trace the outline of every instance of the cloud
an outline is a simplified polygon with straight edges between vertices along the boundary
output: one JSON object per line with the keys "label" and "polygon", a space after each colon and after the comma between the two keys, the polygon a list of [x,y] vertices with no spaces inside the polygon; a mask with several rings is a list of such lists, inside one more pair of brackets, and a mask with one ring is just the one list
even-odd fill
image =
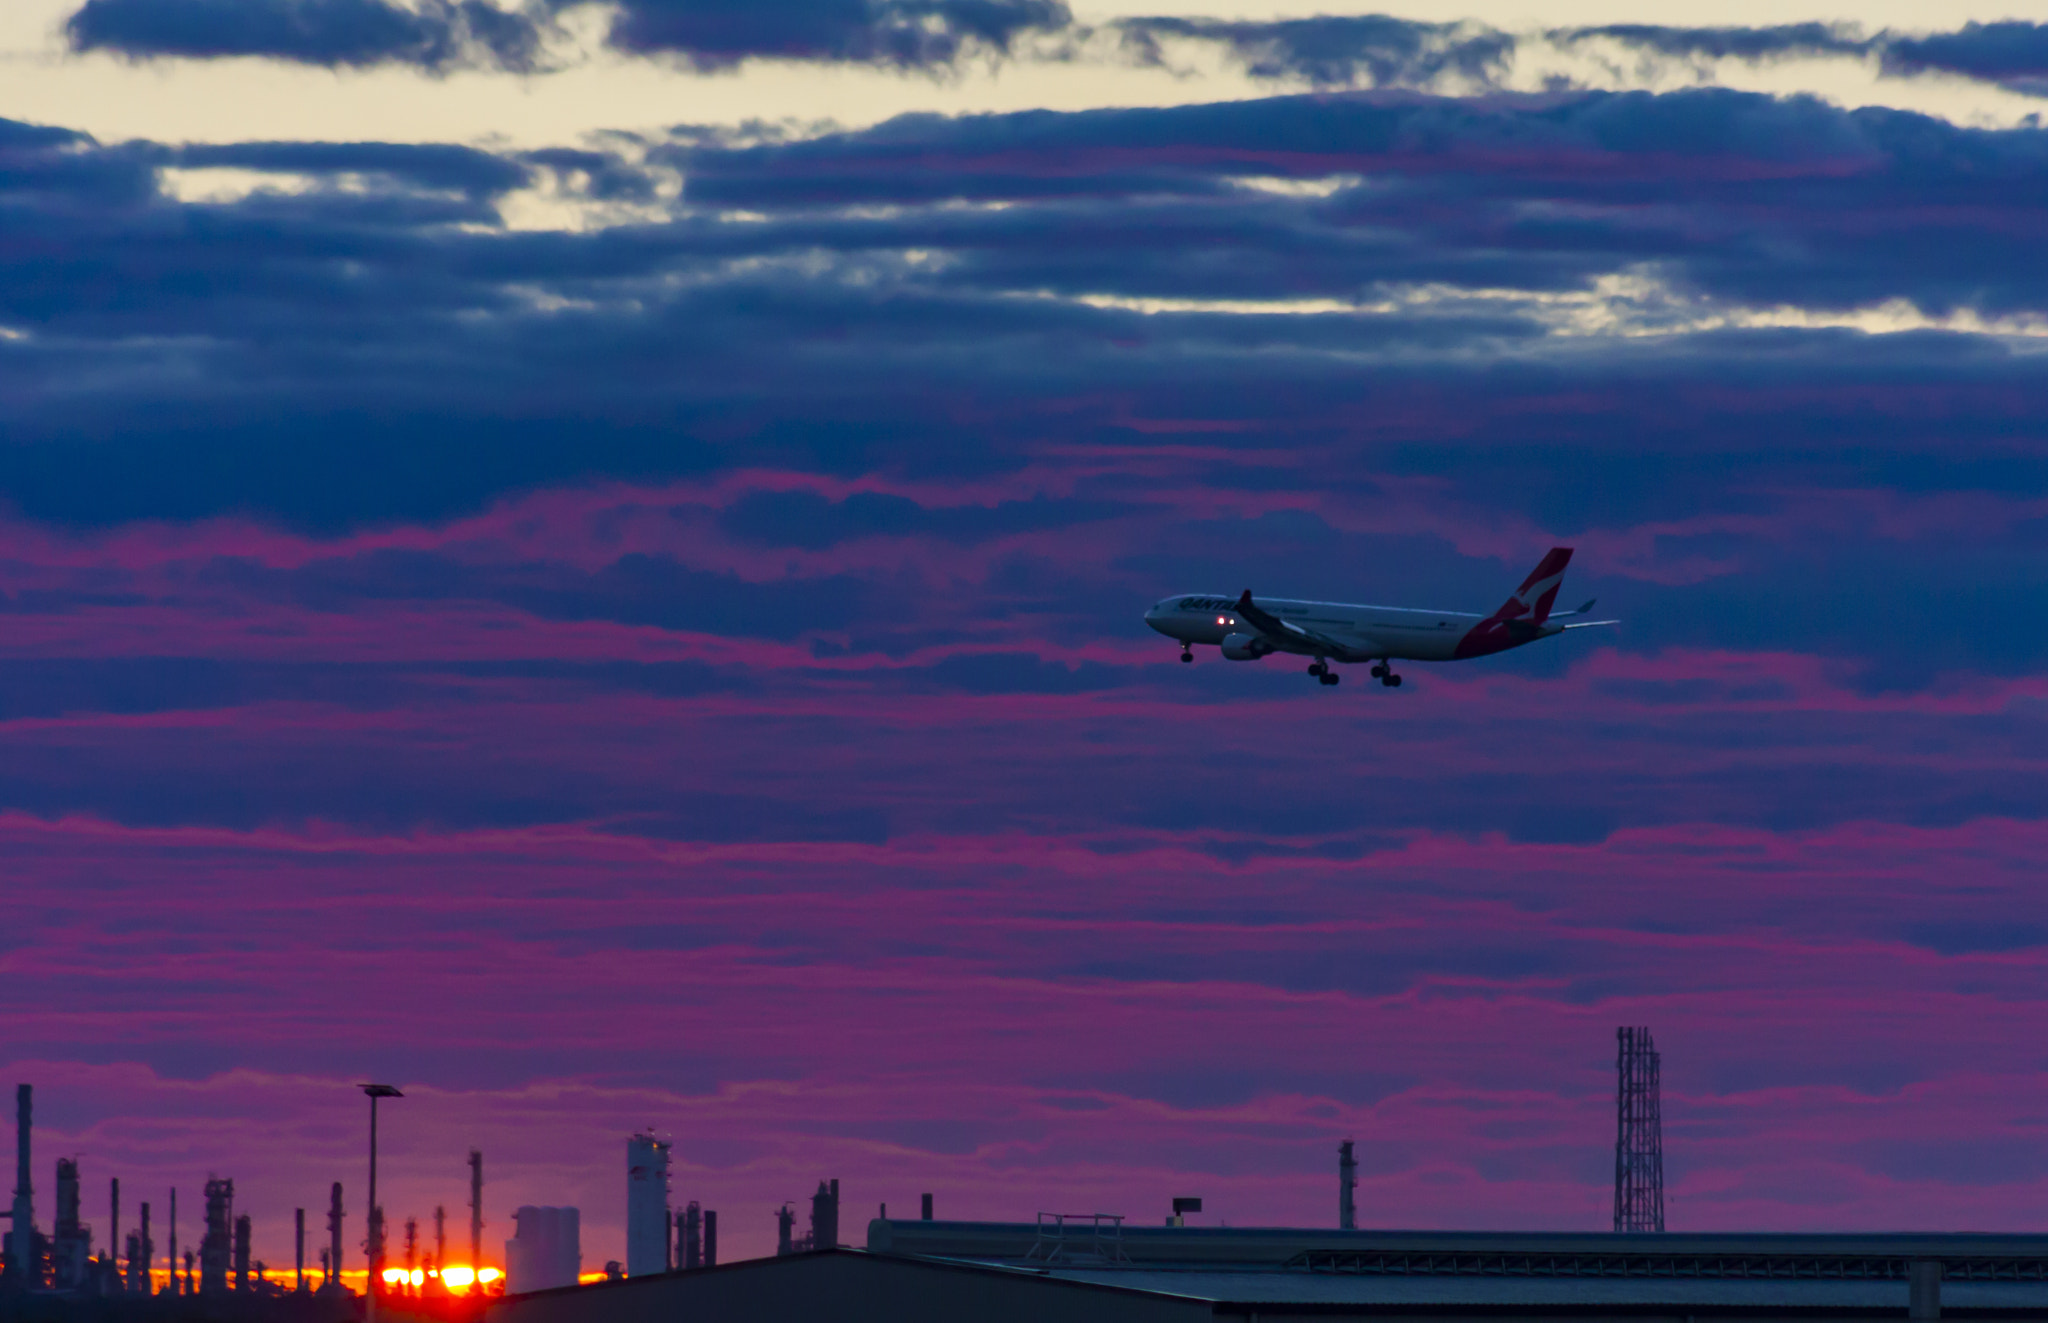
{"label": "cloud", "polygon": [[1874,46],[1850,25],[1809,22],[1765,27],[1684,27],[1638,24],[1621,24],[1553,30],[1551,38],[1572,45],[1596,38],[1670,57],[1700,59],[1738,59],[1753,62],[1790,57],[1861,56]]}
{"label": "cloud", "polygon": [[1021,35],[1061,30],[1072,18],[1062,0],[796,0],[762,5],[749,0],[622,0],[608,37],[613,46],[633,52],[675,54],[701,69],[723,69],[753,58],[872,64],[905,69],[941,68],[974,51],[1007,52]]}
{"label": "cloud", "polygon": [[539,66],[544,26],[529,14],[505,10],[483,0],[421,0],[410,8],[384,0],[89,0],[67,20],[65,33],[74,51],[106,50],[134,58],[189,58],[260,57],[330,67],[403,63],[437,71],[473,64],[529,73]]}
{"label": "cloud", "polygon": [[1254,79],[1298,79],[1325,87],[1410,87],[1424,85],[1450,73],[1472,84],[1488,85],[1498,81],[1517,46],[1514,36],[1473,23],[1427,23],[1376,15],[1349,17],[1328,16],[1272,22],[1229,22],[1209,19],[1145,18],[1122,20],[1115,26],[1126,53],[1146,64],[1165,63],[1164,41],[1173,39],[1211,42],[1225,46]]}
{"label": "cloud", "polygon": [[[436,72],[467,66],[533,74],[547,67],[544,48],[556,14],[586,5],[587,0],[555,0],[514,9],[481,0],[230,0],[89,0],[66,22],[66,36],[76,51],[108,50],[134,58],[260,57],[332,68],[401,64]],[[1004,55],[1024,34],[1064,30],[1072,18],[1061,0],[809,0],[763,5],[737,0],[623,0],[610,6],[609,44],[630,53],[674,55],[700,69],[719,70],[754,58],[868,64],[904,69],[943,68],[974,52]]]}
{"label": "cloud", "polygon": [[2020,21],[1970,22],[1958,31],[1917,37],[1895,36],[1883,46],[1883,59],[1887,72],[1907,74],[1935,71],[2009,85],[2021,90],[2041,91],[2048,83],[2048,26]]}

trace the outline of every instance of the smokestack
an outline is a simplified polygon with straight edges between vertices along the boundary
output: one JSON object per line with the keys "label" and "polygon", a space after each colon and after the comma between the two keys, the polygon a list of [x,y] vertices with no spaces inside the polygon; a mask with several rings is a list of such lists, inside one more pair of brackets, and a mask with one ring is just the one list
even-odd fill
{"label": "smokestack", "polygon": [[717,1265],[717,1214],[715,1210],[703,1210],[703,1243],[704,1267],[712,1267]]}
{"label": "smokestack", "polygon": [[[470,1253],[472,1271],[480,1273],[482,1268],[482,1191],[483,1187],[482,1158],[480,1150],[472,1149],[469,1154],[468,1162],[471,1174],[470,1221],[471,1248]],[[480,1280],[473,1280],[472,1289],[473,1293],[481,1293],[483,1288]]]}
{"label": "smokestack", "polygon": [[118,1178],[110,1178],[110,1227],[108,1251],[108,1258],[112,1271],[112,1281],[117,1291],[122,1284],[119,1261],[122,1244],[120,1233],[120,1183]]}
{"label": "smokestack", "polygon": [[794,1210],[788,1203],[777,1210],[776,1216],[778,1229],[778,1239],[777,1256],[786,1256],[794,1253],[793,1238]]}
{"label": "smokestack", "polygon": [[921,1220],[931,1222],[934,1218],[934,1195],[928,1192],[921,1196]]}
{"label": "smokestack", "polygon": [[1356,1226],[1355,1191],[1357,1183],[1357,1164],[1354,1151],[1354,1141],[1347,1139],[1340,1144],[1340,1165],[1339,1218],[1340,1229],[1353,1230]]}
{"label": "smokestack", "polygon": [[339,1277],[342,1264],[342,1247],[344,1214],[341,1183],[337,1181],[331,1187],[329,1211],[327,1217],[329,1237],[327,1278],[323,1281],[323,1292],[331,1288],[340,1290]]}
{"label": "smokestack", "polygon": [[10,1267],[17,1283],[32,1284],[34,1223],[31,1172],[32,1086],[26,1083],[17,1085],[17,1174],[8,1240]]}
{"label": "smokestack", "polygon": [[174,1295],[181,1294],[178,1273],[179,1257],[177,1245],[177,1194],[174,1186],[170,1191],[168,1236],[168,1260],[169,1282],[167,1293]]}
{"label": "smokestack", "polygon": [[153,1283],[151,1275],[154,1248],[151,1237],[150,1216],[150,1203],[145,1201],[140,1204],[139,1258],[131,1253],[131,1271],[134,1277],[134,1289],[146,1296],[153,1293]]}
{"label": "smokestack", "polygon": [[295,1291],[302,1293],[307,1290],[305,1278],[305,1210],[298,1207],[295,1211]]}

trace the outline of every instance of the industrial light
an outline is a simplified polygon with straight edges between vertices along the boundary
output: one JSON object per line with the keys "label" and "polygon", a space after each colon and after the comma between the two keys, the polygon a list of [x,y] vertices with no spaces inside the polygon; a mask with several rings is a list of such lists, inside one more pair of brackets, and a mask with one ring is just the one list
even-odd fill
{"label": "industrial light", "polygon": [[451,1266],[441,1270],[440,1275],[443,1282],[452,1287],[466,1287],[475,1282],[478,1275],[473,1269],[465,1266]]}
{"label": "industrial light", "polygon": [[483,1268],[477,1274],[477,1280],[482,1283],[488,1284],[499,1279],[502,1275],[499,1270],[492,1268]]}

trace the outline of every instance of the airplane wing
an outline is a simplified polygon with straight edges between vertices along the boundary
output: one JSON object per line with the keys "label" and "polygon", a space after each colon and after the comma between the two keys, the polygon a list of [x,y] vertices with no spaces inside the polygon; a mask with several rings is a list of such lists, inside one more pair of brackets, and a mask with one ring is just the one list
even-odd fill
{"label": "airplane wing", "polygon": [[1237,615],[1270,641],[1287,650],[1348,660],[1356,659],[1359,655],[1351,646],[1325,635],[1288,622],[1256,605],[1248,588],[1242,594],[1235,608]]}

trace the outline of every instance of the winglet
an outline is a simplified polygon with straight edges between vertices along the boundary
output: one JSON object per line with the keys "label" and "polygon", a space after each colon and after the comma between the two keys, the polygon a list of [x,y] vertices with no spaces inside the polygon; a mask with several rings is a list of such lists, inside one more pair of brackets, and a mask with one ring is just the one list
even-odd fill
{"label": "winglet", "polygon": [[1238,610],[1249,610],[1253,605],[1251,591],[1248,589],[1244,589],[1238,602]]}

